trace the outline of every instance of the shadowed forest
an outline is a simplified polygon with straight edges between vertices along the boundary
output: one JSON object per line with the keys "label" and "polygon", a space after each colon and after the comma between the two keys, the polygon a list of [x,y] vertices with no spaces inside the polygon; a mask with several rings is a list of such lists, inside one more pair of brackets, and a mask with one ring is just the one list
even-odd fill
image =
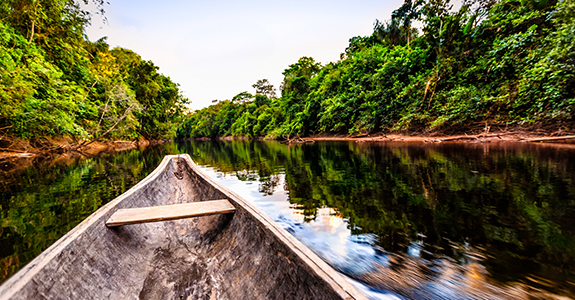
{"label": "shadowed forest", "polygon": [[316,134],[362,134],[376,132],[423,132],[467,130],[473,128],[517,126],[522,127],[544,126],[554,131],[571,131],[575,98],[575,0],[504,0],[500,1],[480,0],[465,1],[458,10],[445,0],[407,0],[385,21],[376,20],[372,35],[352,37],[339,61],[322,65],[310,57],[303,57],[283,71],[284,79],[280,87],[281,95],[277,97],[274,89],[265,78],[254,84],[255,94],[243,92],[228,100],[219,101],[213,105],[193,113],[178,131],[178,137],[223,137],[228,136],[286,138]]}

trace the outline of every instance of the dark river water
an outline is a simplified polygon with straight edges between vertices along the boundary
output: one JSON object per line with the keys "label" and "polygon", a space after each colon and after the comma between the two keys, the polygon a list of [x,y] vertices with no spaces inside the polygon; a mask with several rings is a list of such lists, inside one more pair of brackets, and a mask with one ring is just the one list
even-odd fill
{"label": "dark river water", "polygon": [[526,144],[431,144],[324,142],[301,145],[285,145],[277,142],[231,141],[208,142],[192,141],[158,146],[89,158],[68,156],[53,159],[7,160],[0,163],[0,282],[4,281],[98,208],[127,190],[155,169],[165,154],[187,153],[210,175],[255,205],[306,245],[372,299],[575,299],[575,148]]}

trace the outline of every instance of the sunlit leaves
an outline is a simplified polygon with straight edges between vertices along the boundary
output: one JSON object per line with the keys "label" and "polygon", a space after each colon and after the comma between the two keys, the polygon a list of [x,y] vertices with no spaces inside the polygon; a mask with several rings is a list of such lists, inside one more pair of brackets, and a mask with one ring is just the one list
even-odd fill
{"label": "sunlit leaves", "polygon": [[[187,100],[181,94],[178,85],[165,76],[157,72],[158,68],[151,62],[143,60],[134,52],[121,48],[110,50],[104,38],[94,43],[86,40],[82,27],[88,22],[89,16],[72,1],[28,1],[4,1],[0,6],[0,16],[6,16],[0,23],[0,125],[2,133],[26,139],[41,140],[45,137],[65,137],[81,141],[106,138],[125,138],[134,139],[143,136],[154,139],[174,136],[177,127],[182,120]],[[32,16],[33,10],[37,10],[39,16]],[[34,30],[26,31],[33,24]]]}
{"label": "sunlit leaves", "polygon": [[[449,1],[440,0],[407,1],[393,13],[389,21],[376,21],[374,33],[367,37],[353,37],[339,61],[322,66],[309,57],[303,57],[285,70],[281,97],[270,102],[260,103],[275,109],[283,116],[283,121],[277,124],[274,136],[290,137],[318,133],[338,133],[352,134],[392,130],[438,130],[451,127],[463,131],[468,124],[490,122],[509,124],[532,124],[536,122],[559,123],[572,120],[575,109],[575,7],[573,0],[555,1],[480,0],[464,1],[459,9],[454,10]],[[260,114],[251,109],[249,113],[236,115],[244,122],[237,124],[235,135],[262,136],[270,132],[252,131]],[[421,35],[412,26],[414,21],[423,21]]]}

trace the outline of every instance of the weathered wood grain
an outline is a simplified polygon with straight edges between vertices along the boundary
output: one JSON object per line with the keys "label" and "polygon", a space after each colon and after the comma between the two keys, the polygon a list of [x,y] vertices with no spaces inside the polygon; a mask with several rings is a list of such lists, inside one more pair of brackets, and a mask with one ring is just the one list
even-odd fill
{"label": "weathered wood grain", "polygon": [[[187,155],[166,157],[155,171],[131,189],[102,207],[0,286],[0,300],[13,299],[175,299],[229,300],[268,299],[347,299],[367,299],[338,273],[305,246],[258,209],[202,172]],[[218,214],[194,218],[111,227],[105,226],[105,222],[117,211],[125,209],[194,203],[225,198],[236,209],[233,214]]]}
{"label": "weathered wood grain", "polygon": [[172,220],[217,214],[234,213],[235,207],[226,199],[222,200],[205,201],[189,203],[150,207],[123,209],[116,211],[106,222],[106,226],[111,227],[134,224]]}

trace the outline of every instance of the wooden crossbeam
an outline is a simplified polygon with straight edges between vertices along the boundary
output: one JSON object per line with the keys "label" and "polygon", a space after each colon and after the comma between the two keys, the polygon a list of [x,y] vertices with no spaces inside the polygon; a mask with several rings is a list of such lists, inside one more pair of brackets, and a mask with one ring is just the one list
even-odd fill
{"label": "wooden crossbeam", "polygon": [[106,226],[110,227],[133,224],[171,220],[216,214],[231,213],[235,211],[235,207],[227,200],[214,200],[212,201],[204,201],[181,204],[168,205],[164,206],[146,207],[139,208],[121,209],[117,210],[106,222]]}

